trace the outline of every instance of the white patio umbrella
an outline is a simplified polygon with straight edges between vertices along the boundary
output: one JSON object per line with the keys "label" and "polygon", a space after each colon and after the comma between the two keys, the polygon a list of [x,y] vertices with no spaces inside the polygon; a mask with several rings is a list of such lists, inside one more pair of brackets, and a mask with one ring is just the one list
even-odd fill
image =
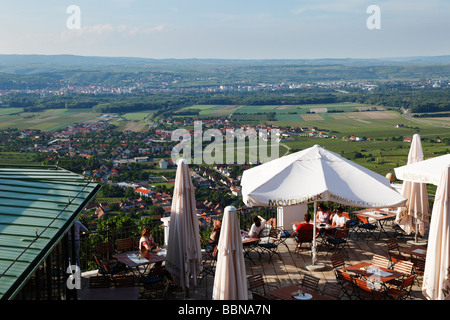
{"label": "white patio umbrella", "polygon": [[248,300],[248,291],[242,241],[240,226],[235,207],[231,206],[227,206],[224,211],[220,236],[218,244],[217,260],[212,298],[215,300]]}
{"label": "white patio umbrella", "polygon": [[[315,203],[314,214],[314,229],[317,201],[330,201],[346,205],[361,207],[397,207],[404,204],[406,199],[391,187],[387,178],[348,160],[333,152],[327,150],[318,145],[271,161],[245,171],[242,176],[241,181],[243,200],[248,206],[286,206],[310,203]],[[312,264],[315,265],[315,231],[314,231]]]}
{"label": "white patio umbrella", "polygon": [[450,280],[449,276],[450,266],[450,165],[442,169],[441,179],[437,188],[431,218],[430,228],[422,288],[422,292],[427,299],[432,300],[450,300]]}
{"label": "white patio umbrella", "polygon": [[188,165],[184,159],[180,159],[178,163],[173,195],[169,229],[166,263],[166,268],[171,274],[176,284],[185,289],[190,287],[190,278],[193,277],[195,287],[197,284],[196,280],[198,274],[201,270],[201,252],[199,228],[193,185],[190,177]]}
{"label": "white patio umbrella", "polygon": [[[404,181],[402,187],[402,194],[408,199],[404,207],[399,207],[397,212],[396,223],[404,230],[406,234],[415,233],[415,244],[417,242],[419,232],[423,237],[425,233],[425,228],[428,223],[429,215],[429,207],[428,202],[427,187],[425,183],[408,181]],[[407,163],[409,165],[423,161],[423,153],[421,143],[420,135],[414,133],[412,140]]]}
{"label": "white patio umbrella", "polygon": [[442,169],[448,165],[450,165],[450,154],[440,156],[436,157],[427,159],[416,163],[394,168],[395,174],[397,178],[401,180],[405,180],[414,182],[429,183],[433,184],[437,186],[440,181]]}

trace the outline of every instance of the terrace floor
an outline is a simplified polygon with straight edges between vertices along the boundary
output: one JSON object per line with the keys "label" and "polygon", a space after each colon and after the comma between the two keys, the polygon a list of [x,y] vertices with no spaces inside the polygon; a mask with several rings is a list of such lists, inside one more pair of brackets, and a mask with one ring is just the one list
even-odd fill
{"label": "terrace floor", "polygon": [[[294,284],[298,284],[304,274],[309,274],[321,279],[320,284],[321,289],[325,282],[337,283],[330,261],[330,255],[326,247],[318,247],[317,262],[325,264],[325,268],[321,271],[310,271],[305,267],[311,264],[311,257],[308,249],[305,249],[299,253],[295,252],[296,243],[292,237],[287,240],[288,249],[283,245],[279,245],[279,249],[281,260],[276,254],[272,258],[271,263],[267,254],[262,255],[261,259],[258,259],[258,253],[251,253],[255,265],[249,259],[245,259],[246,269],[247,276],[255,274],[262,274],[266,282],[278,287],[282,287]],[[349,243],[350,249],[345,249],[349,257],[345,259],[347,264],[353,264],[364,261],[369,263],[374,253],[388,257],[388,252],[386,242],[388,235],[382,235],[379,241],[372,238],[365,240],[360,238],[358,239],[352,234],[350,234]],[[79,300],[134,300],[141,299],[141,290],[140,286],[129,288],[88,289],[89,277],[96,276],[96,272],[83,274],[82,288],[78,293]],[[212,275],[204,279],[199,285],[188,292],[171,291],[165,299],[172,300],[211,300],[214,279]],[[412,287],[411,300],[426,300],[421,292],[421,288],[416,284]],[[400,245],[408,246],[407,242],[414,239],[410,236],[397,238]],[[263,237],[262,241],[266,241]],[[307,244],[303,246],[307,248]]]}

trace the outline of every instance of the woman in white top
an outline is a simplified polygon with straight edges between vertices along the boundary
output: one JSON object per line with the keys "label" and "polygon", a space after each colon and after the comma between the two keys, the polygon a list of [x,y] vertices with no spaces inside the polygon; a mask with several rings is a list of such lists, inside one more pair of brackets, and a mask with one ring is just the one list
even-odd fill
{"label": "woman in white top", "polygon": [[318,206],[318,210],[316,216],[316,222],[319,223],[323,223],[330,224],[332,220],[332,213],[324,204],[320,203]]}
{"label": "woman in white top", "polygon": [[153,250],[157,248],[157,246],[152,237],[150,228],[146,227],[143,230],[141,235],[142,235],[139,242],[139,250]]}

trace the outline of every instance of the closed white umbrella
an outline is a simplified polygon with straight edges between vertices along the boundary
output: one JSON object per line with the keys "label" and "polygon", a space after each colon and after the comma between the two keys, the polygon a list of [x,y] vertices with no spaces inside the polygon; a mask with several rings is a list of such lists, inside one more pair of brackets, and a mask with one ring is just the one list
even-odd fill
{"label": "closed white umbrella", "polygon": [[227,206],[224,211],[220,236],[217,249],[217,260],[212,298],[215,300],[248,300],[248,291],[245,266],[240,226],[235,207],[231,206]]}
{"label": "closed white umbrella", "polygon": [[430,230],[428,240],[427,254],[426,258],[422,288],[422,292],[427,299],[432,300],[450,300],[450,279],[449,275],[450,271],[450,166],[446,166],[442,171],[440,181],[436,191],[435,199],[431,216]]}
{"label": "closed white umbrella", "polygon": [[[335,153],[327,150],[318,145],[268,162],[243,172],[241,181],[243,200],[248,206],[286,206],[310,203],[321,201],[330,201],[346,205],[361,207],[397,207],[404,204],[406,199],[391,187],[387,178],[346,159]],[[315,262],[315,237],[313,243],[313,266]]]}
{"label": "closed white umbrella", "polygon": [[196,206],[195,201],[194,188],[190,177],[188,165],[184,159],[180,159],[178,163],[173,195],[171,213],[169,225],[169,231],[166,262],[166,269],[171,273],[175,283],[184,289],[189,288],[190,279],[192,276],[195,287],[197,284],[196,280],[201,268],[201,253],[200,238]]}
{"label": "closed white umbrella", "polygon": [[[424,236],[425,232],[425,228],[428,224],[429,214],[429,210],[427,190],[426,184],[424,183],[408,181],[404,181],[402,187],[402,194],[408,199],[404,207],[399,207],[396,218],[396,223],[404,230],[406,234],[415,233],[415,241],[417,244],[417,237],[419,233]],[[421,144],[420,135],[414,134],[412,140],[407,163],[409,165],[423,161],[423,153]]]}

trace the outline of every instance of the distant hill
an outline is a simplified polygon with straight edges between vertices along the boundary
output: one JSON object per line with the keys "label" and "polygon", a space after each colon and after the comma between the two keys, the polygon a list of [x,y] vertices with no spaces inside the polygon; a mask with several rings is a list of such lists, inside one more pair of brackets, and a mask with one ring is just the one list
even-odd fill
{"label": "distant hill", "polygon": [[122,65],[164,65],[168,64],[191,65],[201,64],[206,65],[220,65],[235,64],[246,65],[264,64],[287,65],[293,64],[300,65],[351,65],[355,66],[362,65],[421,65],[450,64],[450,55],[438,56],[399,57],[372,59],[356,59],[352,58],[338,59],[333,58],[327,59],[270,59],[262,60],[216,59],[156,59],[129,57],[110,57],[90,56],[68,55],[36,55],[0,54],[0,66],[46,65],[71,66],[99,66]]}

